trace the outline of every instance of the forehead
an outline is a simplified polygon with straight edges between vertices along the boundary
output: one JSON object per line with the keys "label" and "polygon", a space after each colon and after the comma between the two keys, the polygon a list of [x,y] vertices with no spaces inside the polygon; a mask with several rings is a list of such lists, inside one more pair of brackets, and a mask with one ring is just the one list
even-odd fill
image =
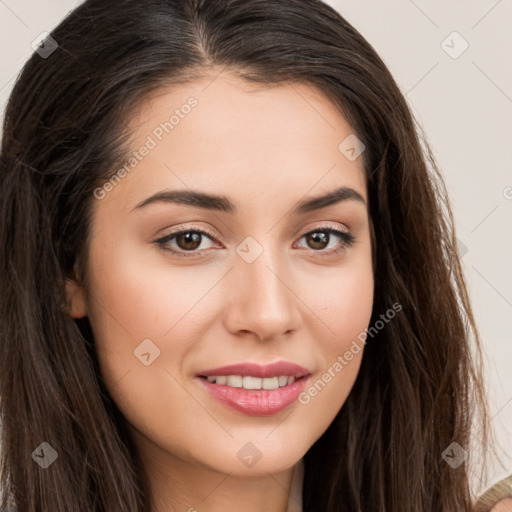
{"label": "forehead", "polygon": [[353,130],[334,103],[319,89],[310,84],[285,82],[270,85],[250,83],[230,73],[212,74],[186,83],[159,89],[143,100],[130,118],[127,128],[131,135],[131,152],[145,153],[143,157],[138,157],[128,180],[122,186],[125,197],[132,196],[134,205],[141,195],[154,193],[157,188],[201,188],[207,190],[244,190],[246,197],[278,191],[277,199],[289,195],[302,196],[318,185],[316,192],[342,185],[354,187],[365,197],[366,191],[362,158],[348,159],[340,147],[347,137],[354,137]]}
{"label": "forehead", "polygon": [[[253,139],[259,140],[264,137],[268,140],[270,135],[279,135],[276,144],[288,135],[298,139],[311,136],[313,132],[317,132],[319,138],[328,134],[354,132],[333,101],[315,85],[303,82],[258,83],[245,80],[231,73],[221,72],[218,76],[212,73],[187,83],[174,85],[154,91],[139,102],[137,110],[132,115],[127,127],[136,136],[153,132],[162,123],[170,122],[170,130],[164,130],[166,134],[181,135],[185,126],[188,134],[197,133],[212,139],[228,136],[235,137],[250,134]],[[187,105],[192,102],[196,103],[192,109]]]}

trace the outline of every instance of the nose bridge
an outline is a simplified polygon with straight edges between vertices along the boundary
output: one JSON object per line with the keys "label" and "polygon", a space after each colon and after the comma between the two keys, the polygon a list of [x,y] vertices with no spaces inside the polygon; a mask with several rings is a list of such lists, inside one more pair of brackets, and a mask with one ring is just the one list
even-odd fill
{"label": "nose bridge", "polygon": [[237,248],[237,257],[235,261],[233,292],[231,306],[231,329],[255,332],[261,339],[275,337],[297,327],[299,316],[297,308],[297,299],[292,291],[293,283],[289,283],[291,274],[285,258],[284,248],[270,243],[271,235],[265,237],[266,244],[262,245],[251,237],[247,237]]}

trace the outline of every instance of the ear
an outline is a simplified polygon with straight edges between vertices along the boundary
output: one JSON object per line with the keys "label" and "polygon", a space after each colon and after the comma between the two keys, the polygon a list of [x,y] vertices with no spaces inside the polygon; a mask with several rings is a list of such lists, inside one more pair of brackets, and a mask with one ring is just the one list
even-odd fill
{"label": "ear", "polygon": [[78,283],[75,279],[66,278],[66,298],[67,296],[66,312],[73,318],[81,318],[87,316],[87,306],[85,290],[82,285]]}

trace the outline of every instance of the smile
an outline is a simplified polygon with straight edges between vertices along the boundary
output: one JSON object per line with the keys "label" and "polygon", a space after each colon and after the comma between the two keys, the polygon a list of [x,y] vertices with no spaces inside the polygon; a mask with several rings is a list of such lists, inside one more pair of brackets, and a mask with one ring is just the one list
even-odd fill
{"label": "smile", "polygon": [[203,377],[213,384],[224,385],[235,388],[243,388],[247,390],[258,390],[262,389],[267,390],[272,390],[287,386],[295,381],[295,377],[286,375],[280,376],[264,378],[252,376],[230,375],[221,375],[217,376],[213,376]]}

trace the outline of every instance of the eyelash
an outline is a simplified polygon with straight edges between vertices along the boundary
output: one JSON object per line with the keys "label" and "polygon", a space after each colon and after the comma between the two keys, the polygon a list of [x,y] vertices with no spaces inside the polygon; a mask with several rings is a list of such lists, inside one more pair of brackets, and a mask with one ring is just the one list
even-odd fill
{"label": "eyelash", "polygon": [[[186,228],[169,234],[155,241],[158,247],[163,250],[171,253],[179,257],[200,258],[205,256],[197,256],[197,250],[186,252],[179,251],[169,248],[166,244],[181,234],[190,233],[205,235],[213,240],[215,240],[216,235],[205,229]],[[332,256],[353,245],[355,241],[355,236],[348,232],[343,231],[327,226],[320,226],[303,234],[299,239],[299,240],[306,236],[314,233],[323,232],[338,236],[342,241],[337,248],[328,251],[320,250],[312,250],[313,252],[322,253],[321,256]]]}

